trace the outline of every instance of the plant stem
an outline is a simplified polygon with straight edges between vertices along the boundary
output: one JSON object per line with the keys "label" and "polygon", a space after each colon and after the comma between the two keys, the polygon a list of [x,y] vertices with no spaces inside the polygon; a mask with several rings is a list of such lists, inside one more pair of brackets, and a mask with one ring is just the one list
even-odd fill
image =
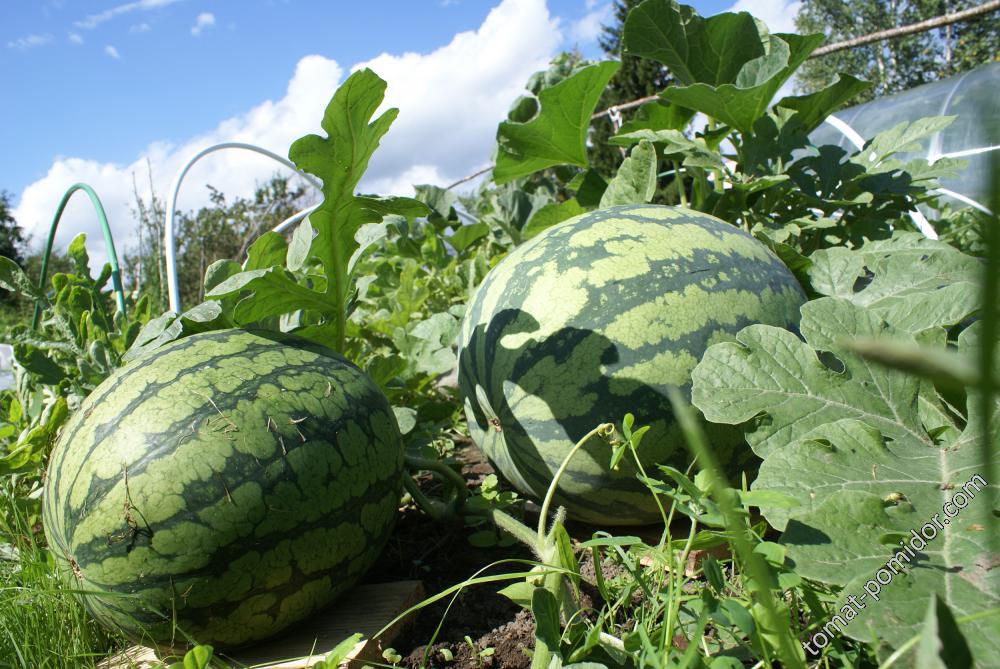
{"label": "plant stem", "polygon": [[678,190],[681,207],[687,207],[688,205],[683,178],[681,174],[681,164],[676,161],[671,161],[674,168],[674,176],[675,180],[678,185]]}
{"label": "plant stem", "polygon": [[[713,169],[712,171],[714,176],[713,183],[713,190],[718,193],[723,193],[722,171],[718,169]],[[708,127],[710,131],[714,131],[718,125],[714,118],[708,117]]]}
{"label": "plant stem", "polygon": [[421,508],[426,513],[436,522],[442,522],[446,518],[440,504],[436,504],[421,491],[416,483],[411,477],[407,475],[403,477],[404,487],[412,498],[415,504]]}
{"label": "plant stem", "polygon": [[624,642],[618,638],[604,632],[599,633],[600,642],[622,652],[626,652],[626,648]]}
{"label": "plant stem", "polygon": [[469,495],[465,479],[457,472],[442,461],[429,459],[409,454],[404,454],[404,461],[407,467],[412,470],[419,470],[430,471],[439,474],[453,486],[456,494],[456,498],[458,509],[462,506]]}
{"label": "plant stem", "polygon": [[493,509],[489,509],[486,514],[492,522],[499,528],[507,532],[520,541],[537,552],[540,547],[536,546],[535,536],[534,532],[523,523],[517,520],[504,512]]}
{"label": "plant stem", "polygon": [[[709,493],[718,505],[725,521],[726,528],[732,535],[731,540],[735,554],[743,564],[750,577],[748,583],[750,592],[766,612],[767,617],[776,628],[772,633],[776,638],[776,651],[783,667],[805,667],[803,651],[796,641],[787,618],[782,618],[773,594],[769,587],[769,572],[761,554],[754,552],[751,542],[747,539],[745,521],[737,509],[737,503],[733,498],[736,492],[730,488],[723,473],[691,408],[676,388],[668,388],[668,396],[687,443],[701,468],[709,478]],[[761,635],[759,643],[766,657],[769,648]]]}
{"label": "plant stem", "polygon": [[547,535],[546,526],[549,510],[559,480],[566,469],[573,455],[592,437],[615,429],[612,423],[603,423],[589,432],[573,446],[562,462],[559,468],[555,473],[546,493],[541,509],[538,522],[537,535],[538,545],[543,547]]}

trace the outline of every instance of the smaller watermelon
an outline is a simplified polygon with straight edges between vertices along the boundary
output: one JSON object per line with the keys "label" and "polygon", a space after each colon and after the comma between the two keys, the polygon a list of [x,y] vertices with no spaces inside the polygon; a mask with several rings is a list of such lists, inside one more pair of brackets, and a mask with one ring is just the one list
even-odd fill
{"label": "smaller watermelon", "polygon": [[324,605],[353,584],[376,559],[393,526],[403,479],[403,448],[393,411],[376,385],[356,367],[332,351],[298,338],[263,331],[225,330],[194,335],[167,345],[119,370],[94,390],[65,428],[50,458],[43,500],[43,523],[51,548],[89,611],[101,622],[134,638],[166,644],[185,641],[171,623],[201,643],[230,648],[270,636]]}
{"label": "smaller watermelon", "polygon": [[[639,449],[646,468],[661,462],[685,470],[692,462],[666,396],[667,387],[678,387],[690,395],[691,373],[709,345],[732,339],[741,328],[756,323],[796,329],[804,294],[790,271],[765,246],[734,226],[710,216],[679,207],[626,205],[587,213],[553,227],[514,250],[489,273],[468,306],[459,340],[459,382],[472,437],[501,474],[523,493],[538,500],[544,496],[554,474],[574,443],[602,422],[620,424],[626,413],[635,414],[637,424],[651,426]],[[660,516],[651,493],[639,480],[630,456],[614,472],[609,468],[610,448],[595,438],[574,457],[559,484],[556,499],[573,517],[594,523],[616,525],[654,522]],[[738,430],[711,425],[710,436],[718,458],[735,473],[753,456]]]}

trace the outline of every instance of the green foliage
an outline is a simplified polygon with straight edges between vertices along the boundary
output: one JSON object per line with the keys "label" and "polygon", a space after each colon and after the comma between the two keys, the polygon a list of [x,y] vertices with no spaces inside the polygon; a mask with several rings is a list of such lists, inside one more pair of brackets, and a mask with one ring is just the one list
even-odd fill
{"label": "green foliage", "polygon": [[[800,575],[843,588],[844,595],[860,594],[868,581],[895,556],[908,564],[882,592],[878,604],[865,609],[844,633],[865,643],[880,640],[890,649],[901,647],[924,623],[922,603],[935,596],[953,609],[967,614],[991,608],[1000,596],[1000,579],[978,557],[988,553],[988,528],[994,521],[987,492],[941,526],[940,535],[913,563],[898,543],[937,516],[972,477],[988,470],[1000,437],[1000,402],[989,408],[989,432],[983,432],[987,419],[974,388],[957,395],[909,373],[873,364],[846,345],[853,340],[898,342],[944,349],[955,326],[978,314],[980,264],[951,247],[902,233],[885,242],[871,242],[855,252],[839,248],[812,254],[812,289],[827,295],[803,306],[801,327],[804,342],[787,332],[766,326],[750,326],[739,333],[736,343],[712,346],[694,371],[694,401],[710,420],[734,424],[752,420],[747,440],[764,461],[753,491],[779,493],[799,501],[796,507],[760,505],[770,524],[784,531],[782,540]],[[988,616],[966,625],[968,642],[978,658],[996,654],[989,632],[997,622]],[[980,322],[965,328],[951,344],[964,359],[973,361],[980,346]]]}
{"label": "green foliage", "polygon": [[[17,264],[22,264],[26,241],[22,230],[10,212],[10,195],[5,191],[0,191],[0,257],[7,258]],[[0,289],[0,303],[9,304],[14,301],[14,294],[5,289]]]}
{"label": "green foliage", "polygon": [[[39,330],[31,330],[26,323],[17,324],[9,332],[7,341],[12,344],[16,361],[14,390],[0,392],[0,478],[3,494],[16,501],[16,505],[31,522],[37,522],[42,478],[48,455],[59,429],[88,393],[122,363],[123,356],[151,315],[150,301],[145,297],[136,300],[129,296],[126,301],[126,314],[118,313],[113,295],[107,285],[111,275],[110,265],[105,264],[97,278],[92,278],[82,233],[70,243],[67,255],[72,265],[72,272],[52,274],[49,291],[40,291],[32,280],[11,260],[0,257],[0,285],[29,301],[40,300],[43,306]],[[0,518],[15,511],[3,506]]]}
{"label": "green foliage", "polygon": [[211,646],[205,645],[197,645],[187,651],[181,661],[168,665],[167,669],[209,669],[212,665],[214,650]]}
{"label": "green foliage", "polygon": [[399,111],[391,108],[374,121],[370,120],[384,97],[385,83],[368,69],[353,73],[334,95],[321,122],[328,136],[309,135],[294,142],[288,155],[301,168],[323,179],[324,200],[296,229],[289,245],[279,234],[262,234],[247,250],[247,260],[240,266],[231,261],[218,261],[206,269],[206,302],[178,316],[168,317],[143,333],[133,356],[182,335],[216,328],[251,325],[289,331],[346,353],[348,320],[353,308],[355,270],[367,249],[385,234],[383,218],[393,215],[411,218],[429,213],[424,203],[408,198],[383,198],[355,195],[354,190],[366,170],[369,159]]}
{"label": "green foliage", "polygon": [[583,167],[587,165],[585,141],[590,120],[602,91],[619,66],[611,61],[583,68],[557,84],[541,90],[537,96],[539,108],[537,115],[529,121],[520,123],[508,121],[501,123],[498,129],[498,154],[492,177],[498,185],[554,165],[571,164]]}
{"label": "green foliage", "polygon": [[[613,24],[603,26],[598,42],[607,58],[620,61],[621,66],[605,88],[598,105],[599,110],[656,94],[670,83],[671,77],[663,66],[657,62],[622,53],[622,29],[629,13],[641,0],[615,0]],[[624,157],[620,149],[609,144],[607,140],[616,131],[610,119],[605,115],[592,123],[591,144],[588,150],[592,167],[605,177],[613,176]],[[663,105],[654,102],[647,109],[664,109]],[[636,116],[643,114],[639,111]]]}
{"label": "green foliage", "polygon": [[[891,230],[913,226],[907,215],[920,203],[931,201],[929,190],[936,178],[954,173],[958,161],[914,161],[904,164],[893,156],[944,127],[950,119],[931,119],[897,126],[872,139],[866,148],[851,154],[835,146],[811,146],[808,136],[820,121],[867,85],[847,75],[812,95],[785,97],[771,106],[773,96],[820,42],[822,37],[770,34],[748,14],[722,13],[703,20],[690,8],[669,0],[645,0],[626,19],[621,39],[626,53],[662,64],[677,81],[660,92],[661,102],[644,105],[608,142],[626,148],[644,141],[652,144],[656,172],[650,196],[649,157],[643,148],[641,165],[633,158],[617,172],[614,192],[595,199],[586,198],[577,172],[562,180],[557,173],[553,191],[561,202],[572,198],[585,208],[626,200],[677,203],[718,216],[757,235],[799,274],[808,265],[803,256],[817,249],[838,245],[858,245],[865,239],[889,237]],[[506,125],[501,125],[498,183],[508,174],[523,175],[558,162],[582,166],[575,156],[560,156],[543,145],[524,141],[516,153],[504,150]],[[695,111],[709,117],[706,128],[687,127]],[[555,136],[560,129],[548,127],[546,136]],[[626,183],[631,194],[617,194]],[[555,88],[541,92],[554,98]],[[541,114],[532,123],[543,123]]]}
{"label": "green foliage", "polygon": [[[163,314],[162,203],[138,201],[143,243],[126,259],[125,274],[154,298],[128,304],[129,319],[115,317],[104,274],[91,282],[81,243],[72,244],[51,284],[41,331],[18,330],[19,386],[0,395],[0,477],[6,526],[0,538],[0,562],[0,655],[38,666],[80,666],[123,640],[104,637],[56,581],[36,527],[40,476],[56,433],[96,383],[121,363],[182,336],[238,325],[291,332],[340,349],[389,396],[406,443],[408,468],[432,474],[434,496],[411,481],[408,497],[441,521],[465,523],[476,546],[527,544],[536,552],[530,570],[472,577],[430,598],[415,609],[478,584],[510,584],[501,592],[536,615],[535,666],[610,667],[874,666],[895,661],[930,667],[964,665],[995,656],[996,571],[988,557],[997,551],[991,485],[947,528],[947,550],[926,549],[828,648],[804,656],[797,644],[823,628],[889,559],[907,531],[921,524],[976,471],[993,483],[1000,414],[996,409],[995,314],[997,266],[996,220],[968,211],[949,211],[937,225],[943,244],[914,235],[906,214],[919,204],[935,204],[928,192],[936,178],[960,166],[953,161],[901,163],[895,156],[946,125],[945,118],[892,127],[856,153],[810,144],[808,134],[826,115],[871,90],[873,94],[956,71],[995,54],[996,26],[988,19],[937,32],[931,49],[914,37],[804,62],[818,38],[769,34],[746,13],[702,17],[670,0],[618,0],[602,47],[617,63],[590,63],[566,53],[533,77],[499,129],[495,179],[467,197],[433,186],[418,186],[415,200],[357,195],[355,189],[396,110],[375,117],[385,84],[368,70],[352,74],[325,110],[322,136],[305,137],[292,147],[292,159],[325,182],[323,205],[287,237],[264,231],[300,207],[300,191],[275,178],[249,199],[228,200],[213,191],[211,207],[178,217],[182,300],[195,306],[181,315]],[[769,327],[747,328],[734,343],[712,347],[696,372],[694,403],[713,421],[743,424],[763,463],[753,487],[724,480],[686,406],[677,403],[696,468],[641,463],[658,440],[630,414],[615,431],[589,445],[613,467],[633,467],[665,522],[661,540],[597,532],[577,545],[549,497],[536,528],[521,524],[522,501],[493,475],[470,496],[455,457],[455,443],[469,438],[453,377],[455,336],[470,297],[492,267],[515,246],[572,217],[613,203],[680,203],[751,231],[785,261],[814,300],[803,308],[802,337]],[[818,19],[805,30],[828,35],[864,16],[865,31],[909,12],[928,12],[934,3],[875,3],[853,0],[842,15]],[[658,93],[661,98],[628,113],[615,137],[607,117],[589,124],[594,109]],[[13,263],[0,263],[0,281],[32,299],[38,292]],[[223,666],[208,647],[197,646],[174,667]],[[794,72],[805,73],[808,95],[769,99]],[[335,666],[358,639],[348,639],[321,666]],[[491,652],[468,638],[473,657],[485,665]],[[804,13],[831,10],[831,3],[806,0]]]}
{"label": "green foliage", "polygon": [[[198,212],[181,214],[177,217],[178,261],[177,270],[182,304],[196,304],[204,299],[204,288],[202,280],[209,266],[220,259],[244,259],[253,240],[303,208],[304,187],[292,188],[288,178],[276,176],[257,188],[252,198],[237,198],[230,204],[221,192],[209,186],[211,206],[201,208]],[[149,258],[146,263],[155,262],[155,258]]]}
{"label": "green foliage", "polygon": [[657,163],[656,152],[652,144],[643,138],[634,146],[628,158],[623,161],[617,173],[608,185],[600,201],[599,208],[623,204],[643,204],[651,201],[655,192],[657,177]]}

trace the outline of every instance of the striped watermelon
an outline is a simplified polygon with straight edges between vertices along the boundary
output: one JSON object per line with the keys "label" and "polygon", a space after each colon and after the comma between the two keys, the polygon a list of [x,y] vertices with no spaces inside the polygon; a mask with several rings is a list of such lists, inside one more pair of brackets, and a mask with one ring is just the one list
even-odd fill
{"label": "striped watermelon", "polygon": [[[707,215],[682,208],[653,205],[624,205],[591,212],[557,225],[514,250],[489,273],[468,307],[459,340],[459,383],[472,436],[500,473],[526,496],[542,498],[554,473],[573,444],[602,421],[620,424],[625,413],[635,413],[638,425],[651,425],[639,451],[645,463],[664,463],[685,469],[691,462],[664,392],[668,386],[680,386],[690,395],[690,374],[709,344],[731,339],[743,327],[756,322],[795,329],[804,295],[791,273],[768,249],[738,228]],[[636,478],[636,470],[628,456],[616,471],[609,470],[610,449],[597,438],[576,454],[561,482],[555,499],[575,518],[599,524],[639,524],[659,518],[652,496]],[[718,458],[735,470],[752,457],[740,434],[732,428],[707,426]]]}
{"label": "striped watermelon", "polygon": [[118,371],[94,390],[65,428],[51,456],[44,493],[43,521],[50,545],[75,588],[94,593],[81,596],[87,608],[100,621],[131,636],[169,644],[175,638],[170,619],[200,642],[228,648],[269,636],[325,604],[353,584],[376,559],[393,525],[402,484],[403,450],[394,414],[379,388],[357,368],[333,352],[297,338],[263,331],[225,330],[196,335],[174,342]]}

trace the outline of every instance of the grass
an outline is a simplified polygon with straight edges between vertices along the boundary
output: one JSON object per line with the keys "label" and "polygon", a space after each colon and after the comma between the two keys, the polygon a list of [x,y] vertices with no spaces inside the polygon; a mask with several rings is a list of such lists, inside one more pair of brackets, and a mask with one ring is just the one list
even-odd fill
{"label": "grass", "polygon": [[38,527],[30,527],[26,518],[17,512],[18,505],[10,497],[4,497],[0,502],[14,511],[12,520],[6,520],[7,514],[0,515],[0,667],[30,667],[34,669],[46,669],[92,667],[114,647],[124,641],[113,637],[90,618],[80,602],[61,581]]}

